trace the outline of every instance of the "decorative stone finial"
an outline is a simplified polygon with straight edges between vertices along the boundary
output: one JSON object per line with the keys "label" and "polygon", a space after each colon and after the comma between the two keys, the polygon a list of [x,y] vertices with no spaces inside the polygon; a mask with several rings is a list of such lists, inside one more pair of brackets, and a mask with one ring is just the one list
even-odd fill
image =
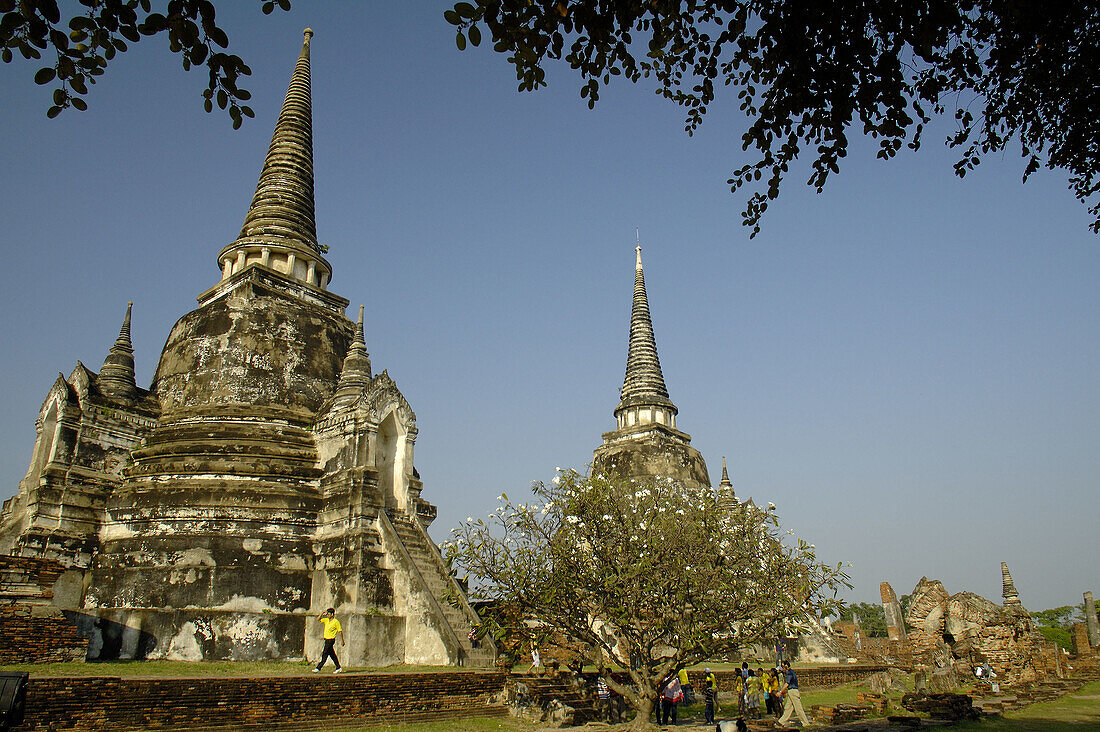
{"label": "decorative stone finial", "polygon": [[121,399],[130,399],[136,392],[136,384],[133,353],[130,330],[131,326],[132,301],[127,303],[127,309],[119,335],[110,350],[100,371],[98,381],[101,392],[110,397]]}
{"label": "decorative stone finial", "polygon": [[636,248],[636,270],[642,270],[641,248],[639,244]]}
{"label": "decorative stone finial", "polygon": [[304,38],[304,43],[309,44],[311,39],[315,32],[310,28],[308,27],[303,30]]}

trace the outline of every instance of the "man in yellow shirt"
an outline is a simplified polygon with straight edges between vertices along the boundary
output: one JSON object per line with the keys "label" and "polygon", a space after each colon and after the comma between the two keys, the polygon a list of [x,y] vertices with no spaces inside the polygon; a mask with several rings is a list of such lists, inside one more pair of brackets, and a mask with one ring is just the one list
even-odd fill
{"label": "man in yellow shirt", "polygon": [[340,623],[335,617],[335,609],[330,607],[317,618],[324,626],[324,646],[320,662],[312,671],[317,674],[330,656],[336,667],[333,673],[340,673],[342,669],[334,648],[337,638],[339,638],[340,646],[344,646],[344,637]]}

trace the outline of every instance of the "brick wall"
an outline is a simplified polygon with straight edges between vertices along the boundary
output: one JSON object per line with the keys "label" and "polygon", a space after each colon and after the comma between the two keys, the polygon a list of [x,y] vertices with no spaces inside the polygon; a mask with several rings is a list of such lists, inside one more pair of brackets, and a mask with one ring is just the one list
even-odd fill
{"label": "brick wall", "polygon": [[[489,706],[488,697],[501,691],[507,675],[502,672],[456,671],[451,672],[285,676],[257,678],[172,678],[154,679],[103,677],[71,678],[31,678],[24,730],[68,730],[86,732],[124,728],[197,730],[222,728],[241,729],[273,729],[283,725],[297,730],[330,729],[348,725],[504,714],[503,708]],[[852,665],[839,667],[818,667],[799,670],[800,686],[806,690],[861,680],[885,667]],[[735,671],[719,671],[719,688],[729,691]],[[694,670],[690,674],[696,689],[703,689],[703,672]]]}
{"label": "brick wall", "polygon": [[18,603],[0,605],[0,664],[44,663],[83,660],[86,653],[87,640],[79,635],[76,627],[56,608]]}
{"label": "brick wall", "polygon": [[65,570],[64,566],[52,560],[4,555],[0,555],[0,664],[54,662],[70,661],[84,659],[87,642],[79,633],[75,625],[66,618],[62,612],[51,604],[54,585]]}
{"label": "brick wall", "polygon": [[20,730],[63,730],[86,731],[126,728],[158,729],[245,728],[271,729],[279,725],[293,725],[294,729],[331,728],[337,719],[353,723],[424,720],[438,717],[489,716],[503,711],[488,706],[488,696],[503,690],[505,675],[501,672],[457,672],[321,675],[251,678],[199,678],[147,679],[106,677],[84,678],[31,678],[28,694],[26,723]]}
{"label": "brick wall", "polygon": [[[800,690],[804,690],[829,687],[861,681],[876,673],[886,670],[886,665],[850,664],[848,665],[809,667],[795,669],[799,682]],[[733,688],[733,680],[738,671],[732,670],[715,671],[720,691],[727,692]],[[696,668],[689,671],[689,677],[696,691],[700,693],[705,686],[705,673],[700,669]]]}

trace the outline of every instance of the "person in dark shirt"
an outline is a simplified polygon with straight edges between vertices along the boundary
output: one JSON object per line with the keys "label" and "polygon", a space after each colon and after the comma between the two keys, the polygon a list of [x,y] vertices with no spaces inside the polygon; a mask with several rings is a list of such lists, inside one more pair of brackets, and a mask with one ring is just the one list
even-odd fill
{"label": "person in dark shirt", "polygon": [[717,695],[717,689],[716,678],[709,668],[705,668],[705,685],[703,694],[705,703],[705,722],[712,725],[715,721],[715,703]]}
{"label": "person in dark shirt", "polygon": [[797,675],[791,667],[789,661],[784,661],[782,665],[784,672],[784,682],[779,694],[786,699],[784,713],[777,723],[778,726],[784,726],[796,712],[804,728],[811,725],[802,704]]}

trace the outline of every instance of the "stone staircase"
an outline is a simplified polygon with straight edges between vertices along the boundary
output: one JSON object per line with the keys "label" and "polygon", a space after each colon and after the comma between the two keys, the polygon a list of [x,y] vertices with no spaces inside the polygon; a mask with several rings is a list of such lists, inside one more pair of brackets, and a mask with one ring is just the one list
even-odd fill
{"label": "stone staircase", "polygon": [[406,515],[391,509],[387,511],[387,515],[397,534],[413,562],[418,572],[439,605],[446,620],[457,637],[465,656],[465,665],[477,667],[492,667],[496,656],[490,640],[483,639],[479,648],[473,648],[469,637],[476,615],[455,582],[445,572],[443,561],[437,549],[421,526]]}
{"label": "stone staircase", "polygon": [[1078,668],[1066,679],[1046,679],[1035,682],[1002,686],[1002,693],[994,694],[984,688],[974,690],[975,706],[981,710],[983,714],[999,714],[1006,711],[1013,711],[1038,702],[1052,701],[1079,690],[1087,683],[1100,679],[1100,668]]}
{"label": "stone staircase", "polygon": [[573,709],[572,725],[580,725],[599,719],[599,715],[592,699],[581,690],[569,677],[564,675],[535,677],[514,675],[513,679],[518,683],[526,685],[527,692],[532,703],[548,711],[556,702]]}

